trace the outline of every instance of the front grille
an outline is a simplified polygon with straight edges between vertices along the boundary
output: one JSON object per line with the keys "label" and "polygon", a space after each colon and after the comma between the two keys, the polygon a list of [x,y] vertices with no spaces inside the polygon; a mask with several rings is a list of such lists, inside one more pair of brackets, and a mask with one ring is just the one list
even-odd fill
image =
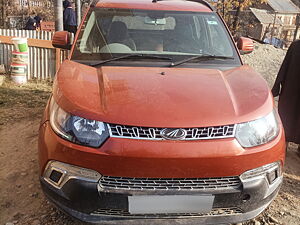
{"label": "front grille", "polygon": [[[111,137],[125,138],[132,139],[136,139],[159,140],[164,140],[160,132],[166,128],[137,127],[133,126],[120,125],[114,124],[108,124],[110,132]],[[182,140],[205,140],[210,139],[229,138],[234,137],[235,129],[235,125],[228,125],[224,126],[205,127],[201,128],[181,128],[186,131],[186,137]]]}
{"label": "front grille", "polygon": [[153,218],[153,219],[157,218],[161,219],[178,218],[199,217],[203,217],[224,216],[229,216],[242,214],[243,212],[242,210],[238,208],[233,207],[231,208],[217,208],[213,209],[208,213],[180,213],[150,214],[130,214],[127,210],[117,209],[99,209],[90,214],[96,216],[116,216],[125,217],[142,218],[146,218],[150,219]]}
{"label": "front grille", "polygon": [[232,177],[210,178],[173,178],[169,179],[163,178],[130,178],[122,177],[102,176],[99,182],[100,187],[103,189],[126,190],[213,190],[236,189],[240,187],[241,183],[239,177]]}

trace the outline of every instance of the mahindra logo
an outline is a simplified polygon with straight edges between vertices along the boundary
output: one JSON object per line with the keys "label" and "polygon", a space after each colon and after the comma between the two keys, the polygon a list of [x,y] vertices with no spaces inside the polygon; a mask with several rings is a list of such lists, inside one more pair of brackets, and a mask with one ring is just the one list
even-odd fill
{"label": "mahindra logo", "polygon": [[185,139],[185,138],[187,134],[186,130],[182,129],[174,129],[170,128],[166,128],[164,129],[160,132],[161,136],[165,139],[172,140],[181,140]]}

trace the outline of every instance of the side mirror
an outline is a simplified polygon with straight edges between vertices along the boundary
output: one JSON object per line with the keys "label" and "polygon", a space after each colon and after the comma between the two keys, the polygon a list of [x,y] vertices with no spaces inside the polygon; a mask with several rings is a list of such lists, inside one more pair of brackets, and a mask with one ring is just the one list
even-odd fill
{"label": "side mirror", "polygon": [[52,39],[52,43],[53,47],[58,48],[70,50],[71,48],[71,41],[70,34],[66,31],[59,31],[55,32],[53,37]]}
{"label": "side mirror", "polygon": [[248,54],[254,51],[254,44],[252,40],[248,38],[242,37],[240,37],[237,42],[237,46],[240,51],[240,52],[243,56],[243,54]]}

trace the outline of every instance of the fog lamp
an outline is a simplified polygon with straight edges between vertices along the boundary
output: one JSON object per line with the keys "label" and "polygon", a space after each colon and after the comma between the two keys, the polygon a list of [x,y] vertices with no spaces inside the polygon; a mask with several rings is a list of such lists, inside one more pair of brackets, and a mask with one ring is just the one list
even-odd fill
{"label": "fog lamp", "polygon": [[56,161],[50,161],[47,165],[45,169],[43,177],[46,182],[59,189],[63,187],[69,180],[74,179],[83,180],[89,182],[98,182],[100,179],[102,175],[98,173],[99,172],[93,170],[80,167],[64,163]]}
{"label": "fog lamp", "polygon": [[261,167],[257,168],[247,171],[240,176],[241,182],[246,181],[254,179],[265,178],[268,180],[269,184],[272,184],[276,179],[282,175],[281,163],[279,162],[280,161],[265,165]]}

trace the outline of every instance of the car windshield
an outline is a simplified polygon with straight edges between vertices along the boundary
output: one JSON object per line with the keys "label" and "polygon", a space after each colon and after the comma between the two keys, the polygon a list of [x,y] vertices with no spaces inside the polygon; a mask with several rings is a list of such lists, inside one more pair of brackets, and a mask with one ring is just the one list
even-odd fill
{"label": "car windshield", "polygon": [[[156,55],[170,57],[173,59],[187,57],[206,55],[230,57],[238,60],[238,56],[229,35],[217,14],[213,12],[209,13],[172,11],[139,10],[131,9],[101,8],[95,8],[87,16],[76,43],[74,52],[72,56],[72,60],[83,60],[96,61],[107,60],[129,54]],[[131,60],[135,57],[126,57],[122,60]],[[158,58],[150,58],[153,60],[158,60]]]}

